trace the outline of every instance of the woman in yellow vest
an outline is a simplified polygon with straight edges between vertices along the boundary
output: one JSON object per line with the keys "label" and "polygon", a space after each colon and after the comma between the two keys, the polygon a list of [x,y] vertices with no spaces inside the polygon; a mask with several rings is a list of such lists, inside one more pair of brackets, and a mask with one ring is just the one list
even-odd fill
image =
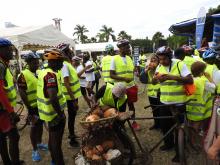
{"label": "woman in yellow vest", "polygon": [[[165,46],[158,48],[157,52],[155,53],[158,55],[160,63],[155,73],[153,80],[153,84],[156,83],[160,83],[160,102],[165,105],[174,104],[184,103],[186,100],[186,95],[184,89],[184,84],[191,84],[193,83],[193,79],[190,72],[187,67],[182,61],[175,59],[171,58],[173,57],[173,52],[169,47]],[[176,151],[176,155],[175,156],[172,160],[174,162],[179,162],[178,147],[177,149],[178,145],[176,142],[174,145],[174,138],[173,134],[169,134],[164,140],[164,145],[160,147],[160,150],[164,151],[169,150],[175,146]],[[174,122],[172,119],[161,119],[161,127],[163,134],[166,134],[169,129],[173,126]],[[171,107],[167,106],[164,107],[160,109],[160,116],[170,116],[172,115],[171,111]],[[185,106],[178,106],[178,110],[181,112],[185,112]],[[183,115],[180,115],[181,122],[184,122]]]}
{"label": "woman in yellow vest", "polygon": [[51,155],[52,160],[50,165],[65,165],[62,151],[62,141],[65,125],[65,121],[66,121],[65,117],[64,110],[67,109],[67,105],[65,97],[62,90],[61,75],[57,73],[62,67],[64,58],[63,54],[58,50],[52,50],[44,54],[44,58],[48,61],[48,68],[45,69],[39,72],[38,78],[37,95],[37,102],[39,115],[41,120],[48,122],[49,132],[49,140],[48,144]]}
{"label": "woman in yellow vest", "polygon": [[122,83],[117,83],[114,85],[107,83],[106,85],[102,86],[94,96],[93,100],[95,104],[96,105],[99,100],[99,105],[102,106],[112,107],[116,108],[117,110],[121,112],[125,112],[126,110],[126,104],[127,100],[126,91],[126,86]]}
{"label": "woman in yellow vest", "polygon": [[79,147],[79,144],[76,139],[75,128],[75,119],[77,114],[78,108],[79,110],[78,103],[78,99],[81,95],[81,92],[80,85],[77,73],[75,69],[72,65],[71,62],[73,55],[73,51],[69,48],[69,44],[62,43],[58,45],[57,48],[60,49],[66,58],[67,59],[63,62],[63,66],[61,70],[62,80],[61,78],[62,83],[62,87],[63,93],[64,94],[67,101],[68,113],[68,123],[69,135],[70,143],[69,141],[70,146],[75,147]]}
{"label": "woman in yellow vest", "polygon": [[[153,75],[155,74],[156,69],[159,64],[159,60],[158,56],[154,55],[153,55],[150,60],[150,62],[146,69],[145,68],[145,73],[146,73],[148,78],[147,87],[147,93],[149,101],[151,105],[159,105],[160,103],[160,101],[158,95],[159,90],[160,86],[159,84],[153,85],[155,84],[152,84]],[[158,129],[160,128],[159,119],[154,119],[154,125],[150,127],[150,130],[154,129]],[[153,117],[159,117],[159,110],[152,106],[153,113]]]}
{"label": "woman in yellow vest", "polygon": [[199,131],[199,128],[203,128],[206,129],[207,127],[207,122],[206,122],[211,116],[212,109],[213,103],[212,93],[216,93],[215,92],[216,87],[211,77],[208,73],[205,73],[206,65],[205,63],[201,62],[197,62],[193,63],[191,67],[191,71],[193,75],[194,79],[194,83],[196,86],[196,92],[189,98],[195,99],[195,101],[191,101],[191,102],[187,104],[186,108],[187,112],[187,118],[191,121],[192,125],[195,129],[195,130]]}
{"label": "woman in yellow vest", "polygon": [[25,61],[27,64],[26,70],[25,68],[18,77],[18,78],[17,82],[20,95],[23,102],[27,108],[28,112],[29,119],[31,120],[31,124],[30,137],[33,149],[32,154],[32,160],[35,161],[40,161],[41,159],[40,153],[39,153],[38,149],[43,150],[47,150],[48,146],[44,144],[40,143],[42,142],[43,126],[43,121],[39,119],[39,115],[37,105],[37,83],[38,79],[37,76],[37,71],[39,68],[39,56],[32,52],[27,53],[29,54],[25,54],[22,58],[26,60]]}

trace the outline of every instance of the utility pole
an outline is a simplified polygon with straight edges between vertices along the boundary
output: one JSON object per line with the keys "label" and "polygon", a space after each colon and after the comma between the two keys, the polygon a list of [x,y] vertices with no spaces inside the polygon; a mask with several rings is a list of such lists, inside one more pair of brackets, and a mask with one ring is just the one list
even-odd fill
{"label": "utility pole", "polygon": [[61,24],[60,24],[62,20],[63,19],[57,18],[53,18],[53,21],[55,22],[55,26],[60,32],[61,30]]}

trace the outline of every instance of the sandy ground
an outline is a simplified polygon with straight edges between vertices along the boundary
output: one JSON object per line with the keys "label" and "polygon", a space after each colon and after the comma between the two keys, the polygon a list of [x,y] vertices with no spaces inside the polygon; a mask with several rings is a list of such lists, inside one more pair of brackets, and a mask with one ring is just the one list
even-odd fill
{"label": "sandy ground", "polygon": [[[37,163],[36,162],[32,162],[31,157],[32,147],[30,142],[29,135],[30,128],[26,127],[25,129],[20,132],[20,153],[21,159],[25,160],[26,164],[29,165],[49,165],[50,163],[50,156],[49,152],[40,152],[42,159],[43,160]],[[161,133],[158,131],[149,131],[149,127],[152,126],[153,122],[152,120],[144,120],[142,121],[138,121],[140,124],[142,129],[141,130],[137,132],[138,137],[140,140],[142,145],[149,148],[150,149],[161,137]],[[164,152],[159,151],[159,149],[156,149],[152,155],[153,157],[153,165],[170,165],[175,164],[170,161],[174,155],[174,151]],[[69,146],[67,135],[68,137],[68,135],[67,124],[66,127],[63,139],[63,147],[62,145],[66,165],[74,165],[74,161],[73,156],[75,154],[80,150],[78,149],[74,149],[70,147]],[[143,92],[145,93],[139,95],[139,99],[137,103],[135,104],[137,113],[137,117],[143,117],[152,116],[152,114],[150,110],[144,110],[143,106],[148,105],[148,102],[146,92]],[[88,108],[84,100],[81,98],[79,101],[80,110],[78,111],[76,125],[76,134],[78,135],[82,135],[83,130],[79,123],[80,119],[86,114],[86,109]],[[199,155],[191,153],[188,158],[190,163],[188,164],[193,165],[200,165],[204,164],[204,155],[201,154]],[[43,141],[46,143],[48,139],[48,132],[44,131],[43,137]],[[134,137],[131,136],[134,141],[135,143]],[[137,147],[136,147],[138,152],[139,148]],[[1,160],[0,164],[2,164]]]}

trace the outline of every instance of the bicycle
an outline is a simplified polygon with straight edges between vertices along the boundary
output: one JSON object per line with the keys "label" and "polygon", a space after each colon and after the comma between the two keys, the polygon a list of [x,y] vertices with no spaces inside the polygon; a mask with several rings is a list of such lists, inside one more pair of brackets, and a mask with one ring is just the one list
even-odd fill
{"label": "bicycle", "polygon": [[[201,135],[200,137],[196,131],[195,131],[193,127],[192,127],[188,124],[186,116],[186,112],[182,112],[184,113],[182,114],[179,112],[177,107],[180,106],[186,105],[191,101],[193,101],[193,99],[191,99],[187,101],[186,102],[177,104],[161,105],[149,105],[143,108],[146,109],[153,106],[156,107],[155,109],[161,108],[167,106],[171,107],[171,109],[173,116],[152,117],[136,117],[135,120],[155,119],[174,119],[175,123],[165,135],[149,150],[149,154],[151,154],[162,142],[167,136],[175,130],[177,131],[178,139],[178,149],[180,160],[180,164],[183,165],[187,165],[187,159],[186,157],[188,149],[187,151],[188,144],[190,144],[191,148],[198,153],[201,148],[201,146],[199,147],[194,144],[192,144],[192,140],[191,137],[196,137],[200,139],[198,143],[201,142]],[[181,122],[179,118],[180,115],[184,115],[184,119],[185,119],[184,123]]]}

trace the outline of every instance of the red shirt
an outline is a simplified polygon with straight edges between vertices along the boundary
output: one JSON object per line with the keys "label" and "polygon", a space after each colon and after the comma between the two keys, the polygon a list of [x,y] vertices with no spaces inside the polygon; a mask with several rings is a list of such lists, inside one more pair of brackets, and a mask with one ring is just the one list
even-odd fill
{"label": "red shirt", "polygon": [[56,74],[54,73],[49,72],[45,75],[44,80],[44,94],[47,99],[49,97],[47,91],[48,88],[56,88],[58,91],[58,86]]}

